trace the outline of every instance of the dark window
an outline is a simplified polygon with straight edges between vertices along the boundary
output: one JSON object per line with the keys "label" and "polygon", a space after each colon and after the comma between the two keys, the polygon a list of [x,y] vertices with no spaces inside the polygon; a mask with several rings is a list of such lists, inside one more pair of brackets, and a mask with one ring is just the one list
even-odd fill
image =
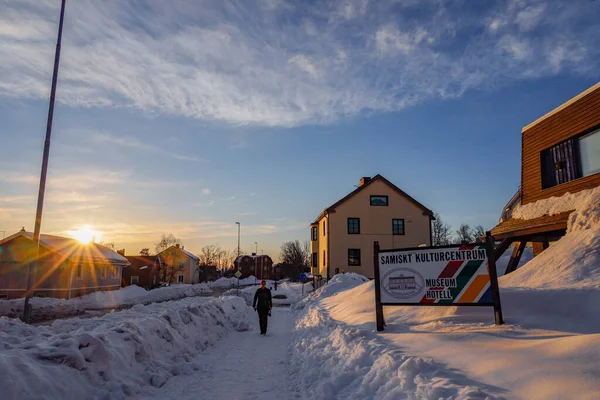
{"label": "dark window", "polygon": [[318,240],[318,229],[315,225],[315,227],[312,227],[311,230],[312,240],[314,241]]}
{"label": "dark window", "polygon": [[559,185],[581,177],[578,152],[578,141],[574,138],[568,140],[541,152],[542,188],[544,189]]}
{"label": "dark window", "polygon": [[323,266],[326,266],[326,252],[324,249],[323,254]]}
{"label": "dark window", "polygon": [[360,234],[360,219],[358,218],[348,218],[347,225],[348,223],[348,234]]}
{"label": "dark window", "polygon": [[79,278],[83,277],[82,276],[82,267],[80,263],[77,267],[76,273],[76,277]]}
{"label": "dark window", "polygon": [[373,206],[388,206],[388,196],[386,195],[371,195],[370,198],[370,205]]}
{"label": "dark window", "polygon": [[351,266],[360,266],[361,264],[361,250],[359,249],[348,249],[348,265]]}
{"label": "dark window", "polygon": [[312,266],[314,267],[318,267],[318,255],[315,251],[315,253],[312,253]]}
{"label": "dark window", "polygon": [[393,235],[403,235],[405,234],[404,223],[404,219],[392,219],[392,227]]}
{"label": "dark window", "polygon": [[323,236],[327,235],[326,234],[326,224],[324,220],[323,225]]}

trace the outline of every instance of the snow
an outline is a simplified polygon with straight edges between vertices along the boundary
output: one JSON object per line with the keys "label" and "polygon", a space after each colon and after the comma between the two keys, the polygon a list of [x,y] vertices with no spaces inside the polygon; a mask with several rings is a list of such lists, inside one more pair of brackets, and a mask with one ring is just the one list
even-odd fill
{"label": "snow", "polygon": [[4,399],[70,399],[74,398],[119,399],[138,397],[150,387],[162,387],[172,376],[189,375],[203,367],[196,356],[230,332],[240,329],[248,328],[251,311],[239,298],[225,297],[220,299],[210,298],[192,298],[146,306],[138,305],[128,310],[110,313],[99,318],[59,320],[48,326],[31,326],[12,319],[0,318],[0,383]]}
{"label": "snow", "polygon": [[333,276],[327,284],[311,294],[301,301],[293,305],[293,308],[298,309],[304,308],[306,304],[312,303],[316,301],[336,294],[343,291],[357,286],[369,281],[369,279],[359,274],[353,273],[347,273],[343,274],[337,274]]}
{"label": "snow", "polygon": [[[147,304],[209,294],[211,290],[207,284],[185,285],[181,284],[149,290],[134,285],[112,291],[99,291],[81,297],[69,299],[39,298],[32,298],[31,302],[33,309],[33,321],[40,321],[81,314],[88,310],[96,310],[131,307],[136,304]],[[22,313],[23,299],[15,299],[13,300],[0,300],[0,315],[14,317],[18,316]]]}
{"label": "snow", "polygon": [[[232,278],[227,278],[223,277],[216,280],[216,281],[207,283],[212,287],[231,287],[238,286],[238,279],[234,277]],[[261,282],[252,275],[250,276],[239,280],[239,285],[241,286],[254,285]]]}
{"label": "snow", "polygon": [[[266,287],[271,289],[272,301],[274,305],[292,305],[300,301],[313,291],[312,283],[305,283],[303,288],[301,283],[295,283],[285,282],[279,283],[276,290],[274,290],[274,281],[268,280],[266,282]],[[247,304],[251,305],[258,286],[251,286],[249,287],[240,288],[239,295],[246,300]],[[224,294],[231,295],[237,295],[237,289],[232,289]]]}
{"label": "snow", "polygon": [[[598,214],[600,202],[600,187],[597,188],[584,190],[574,193],[567,193],[562,196],[545,199],[523,205],[519,204],[512,213],[512,217],[518,219],[532,219],[548,215],[554,215],[569,211],[590,212],[596,215],[595,224],[599,223]],[[587,227],[584,224],[580,229]],[[587,219],[588,222],[594,222]]]}
{"label": "snow", "polygon": [[185,400],[208,399],[243,399],[278,400],[287,398],[289,375],[287,370],[288,358],[288,346],[292,337],[291,333],[293,326],[289,309],[275,308],[268,322],[268,332],[266,337],[259,335],[257,314],[252,311],[250,317],[251,330],[247,332],[233,332],[212,348],[204,352],[199,358],[201,362],[199,369],[189,376],[177,376],[170,380],[160,389],[149,387],[146,393],[148,398]]}

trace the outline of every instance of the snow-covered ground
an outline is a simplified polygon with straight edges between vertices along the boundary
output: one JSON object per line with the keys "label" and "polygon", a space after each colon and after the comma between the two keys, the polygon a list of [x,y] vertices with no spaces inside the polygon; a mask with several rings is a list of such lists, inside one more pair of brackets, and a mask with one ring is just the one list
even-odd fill
{"label": "snow-covered ground", "polygon": [[0,318],[0,386],[3,399],[113,399],[138,398],[148,386],[161,387],[172,377],[180,375],[190,375],[204,367],[198,355],[230,332],[248,330],[251,311],[239,297],[218,298],[188,298],[183,300],[147,305],[137,305],[128,310],[110,313],[99,318],[87,319],[76,318],[56,321],[51,326],[29,326],[14,319]]}
{"label": "snow-covered ground", "polygon": [[[274,305],[292,305],[298,302],[310,294],[313,290],[312,283],[292,283],[285,281],[277,284],[277,290],[275,290],[274,282],[269,280],[266,285],[266,287],[271,289],[272,297],[272,301]],[[226,292],[227,295],[238,295],[244,298],[248,304],[252,304],[258,286],[253,285],[246,287],[240,287],[240,289],[232,289]]]}
{"label": "snow-covered ground", "polygon": [[[83,314],[87,310],[96,310],[131,307],[136,304],[147,304],[210,294],[212,289],[206,284],[188,285],[182,284],[159,288],[148,291],[135,285],[130,286],[113,291],[99,291],[80,297],[70,299],[40,298],[32,298],[33,316],[33,321],[41,321]],[[24,302],[23,298],[12,300],[0,300],[0,316],[15,317],[21,315]]]}

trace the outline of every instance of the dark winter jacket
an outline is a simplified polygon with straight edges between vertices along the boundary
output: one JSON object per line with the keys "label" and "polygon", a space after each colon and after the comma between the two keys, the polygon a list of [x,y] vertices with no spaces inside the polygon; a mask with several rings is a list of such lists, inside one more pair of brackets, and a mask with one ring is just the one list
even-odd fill
{"label": "dark winter jacket", "polygon": [[272,306],[272,302],[271,291],[267,288],[259,288],[256,292],[254,298],[253,305],[257,310],[262,311],[268,311]]}

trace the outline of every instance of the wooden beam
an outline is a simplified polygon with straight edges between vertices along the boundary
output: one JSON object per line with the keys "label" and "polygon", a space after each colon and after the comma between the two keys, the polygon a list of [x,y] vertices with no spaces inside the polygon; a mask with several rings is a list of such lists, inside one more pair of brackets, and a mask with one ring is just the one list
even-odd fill
{"label": "wooden beam", "polygon": [[509,237],[502,240],[494,250],[495,259],[499,259],[502,255],[510,246],[513,243],[514,239]]}
{"label": "wooden beam", "polygon": [[527,243],[527,241],[521,241],[519,242],[515,242],[515,246],[512,254],[508,264],[506,268],[505,275],[515,271],[517,268]]}

